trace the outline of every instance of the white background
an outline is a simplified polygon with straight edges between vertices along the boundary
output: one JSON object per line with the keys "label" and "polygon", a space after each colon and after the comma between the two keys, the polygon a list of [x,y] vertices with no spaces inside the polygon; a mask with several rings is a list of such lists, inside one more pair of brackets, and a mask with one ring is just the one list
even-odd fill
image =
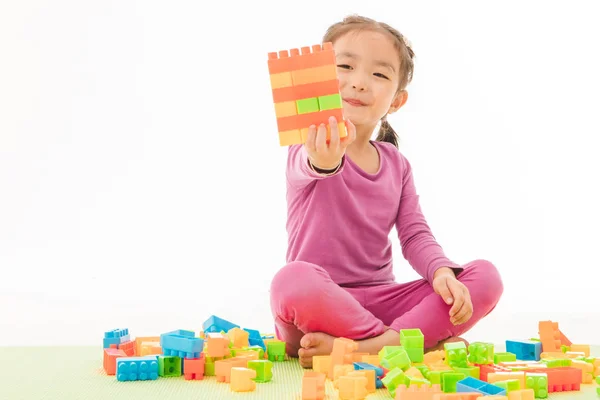
{"label": "white background", "polygon": [[[104,331],[127,326],[133,335],[152,335],[180,328],[197,330],[212,313],[263,332],[273,332],[268,289],[272,275],[285,264],[286,216],[284,171],[287,148],[279,148],[266,63],[268,52],[318,43],[328,25],[353,12],[390,22],[408,37],[418,58],[407,105],[390,120],[401,136],[401,150],[413,164],[424,211],[437,238],[449,257],[460,264],[483,257],[497,264],[505,280],[505,294],[496,311],[464,337],[494,341],[535,336],[538,319],[555,319],[572,341],[596,344],[600,318],[597,289],[600,200],[598,193],[600,109],[599,11],[597,2],[505,1],[501,2],[385,1],[305,2],[292,12],[270,3],[188,2],[74,1],[1,2],[0,16],[0,345],[100,344]],[[393,231],[397,280],[405,281],[419,278],[403,259]]]}

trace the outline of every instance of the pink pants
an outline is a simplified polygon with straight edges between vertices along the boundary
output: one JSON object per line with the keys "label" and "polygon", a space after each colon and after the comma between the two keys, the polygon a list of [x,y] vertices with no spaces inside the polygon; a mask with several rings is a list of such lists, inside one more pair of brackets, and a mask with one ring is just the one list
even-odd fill
{"label": "pink pants", "polygon": [[341,287],[332,281],[329,275],[322,267],[306,262],[293,262],[283,267],[274,277],[271,286],[271,307],[275,322],[275,330],[279,338],[287,343],[287,354],[297,358],[300,340],[306,332],[323,332],[334,336],[358,340],[377,336],[385,332],[387,326],[394,330],[418,328],[424,333],[425,348],[430,348],[446,338],[463,334],[494,309],[503,291],[503,283],[495,266],[487,260],[476,260],[463,266],[464,270],[458,275],[458,279],[469,289],[473,307],[473,315],[465,324],[454,326],[449,319],[450,308],[424,279],[406,283],[393,283],[361,287]]}

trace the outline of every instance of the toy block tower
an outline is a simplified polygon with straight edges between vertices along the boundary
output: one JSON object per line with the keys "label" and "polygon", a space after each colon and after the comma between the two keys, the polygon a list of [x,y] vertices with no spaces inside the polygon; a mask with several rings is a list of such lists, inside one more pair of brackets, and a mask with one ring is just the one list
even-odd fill
{"label": "toy block tower", "polygon": [[332,42],[327,42],[321,45],[306,46],[299,48],[268,53],[268,66],[277,123],[280,146],[286,146],[297,144],[303,144],[306,140],[309,127],[313,124],[317,126],[324,122],[328,128],[327,141],[330,137],[330,133],[328,121],[329,117],[334,116],[338,122],[338,127],[341,138],[347,136],[342,110],[342,101],[339,89],[339,83]]}

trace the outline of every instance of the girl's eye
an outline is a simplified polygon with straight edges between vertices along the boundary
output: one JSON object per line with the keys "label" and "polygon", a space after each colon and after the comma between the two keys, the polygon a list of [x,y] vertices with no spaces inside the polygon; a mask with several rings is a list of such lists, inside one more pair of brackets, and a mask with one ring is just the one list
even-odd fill
{"label": "girl's eye", "polygon": [[385,79],[389,79],[388,80],[390,79],[386,76],[380,73],[375,73],[374,75],[381,77]]}
{"label": "girl's eye", "polygon": [[340,64],[342,65],[338,65],[336,66],[340,68],[349,69],[350,67],[350,66],[345,64]]}

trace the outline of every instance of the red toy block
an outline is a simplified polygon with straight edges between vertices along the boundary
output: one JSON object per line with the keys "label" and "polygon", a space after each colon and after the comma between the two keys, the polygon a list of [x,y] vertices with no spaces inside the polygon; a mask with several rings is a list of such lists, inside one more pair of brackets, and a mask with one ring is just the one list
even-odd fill
{"label": "red toy block", "polygon": [[124,351],[111,346],[111,348],[104,348],[103,366],[105,371],[107,375],[116,375],[116,359],[120,357],[127,357],[127,355]]}
{"label": "red toy block", "polygon": [[204,353],[202,353],[200,357],[195,359],[184,358],[184,374],[185,380],[203,380],[206,360]]}
{"label": "red toy block", "polygon": [[300,50],[296,48],[289,50],[281,50],[277,52],[272,52],[268,53],[268,68],[270,74],[274,74],[293,71],[294,70],[318,67],[329,64],[335,63],[335,55],[333,50],[333,46],[331,42],[327,42],[322,45],[304,46]]}
{"label": "red toy block", "polygon": [[118,345],[118,349],[122,350],[125,352],[127,356],[131,357],[135,356],[136,347],[134,341],[127,341]]}
{"label": "red toy block", "polygon": [[508,368],[497,365],[491,364],[473,364],[476,366],[480,368],[480,380],[487,382],[488,382],[488,374],[490,373],[505,372],[512,372],[512,370]]}
{"label": "red toy block", "polygon": [[339,93],[339,81],[337,79],[332,80],[308,83],[296,86],[284,87],[273,89],[272,94],[274,103],[301,100],[301,99],[319,97]]}

